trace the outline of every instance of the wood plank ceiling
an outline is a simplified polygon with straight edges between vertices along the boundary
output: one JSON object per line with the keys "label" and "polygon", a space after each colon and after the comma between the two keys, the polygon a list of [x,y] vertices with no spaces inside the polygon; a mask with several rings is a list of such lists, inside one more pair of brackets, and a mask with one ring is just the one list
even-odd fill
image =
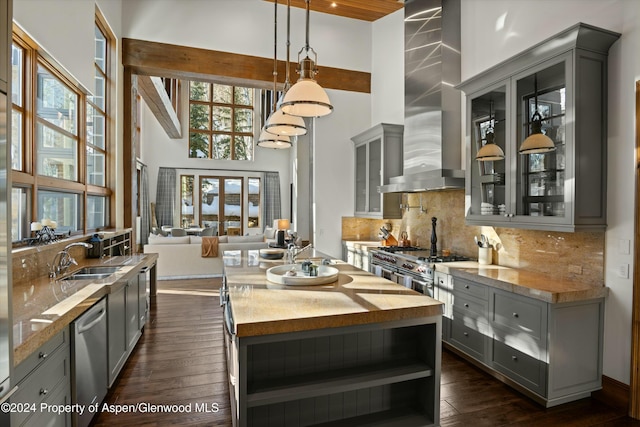
{"label": "wood plank ceiling", "polygon": [[[310,10],[325,13],[356,19],[372,22],[402,8],[404,4],[404,0],[312,0],[309,5]],[[291,6],[306,9],[306,4],[305,0],[291,0]],[[278,0],[278,3],[286,5],[286,0]],[[272,2],[275,0],[264,0]]]}

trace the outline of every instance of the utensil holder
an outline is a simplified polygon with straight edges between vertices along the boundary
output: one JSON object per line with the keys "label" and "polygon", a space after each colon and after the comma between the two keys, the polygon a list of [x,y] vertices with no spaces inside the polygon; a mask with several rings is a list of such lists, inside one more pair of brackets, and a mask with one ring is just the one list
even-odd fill
{"label": "utensil holder", "polygon": [[492,264],[492,247],[488,246],[490,247],[479,247],[478,254],[478,263],[482,265],[488,265]]}

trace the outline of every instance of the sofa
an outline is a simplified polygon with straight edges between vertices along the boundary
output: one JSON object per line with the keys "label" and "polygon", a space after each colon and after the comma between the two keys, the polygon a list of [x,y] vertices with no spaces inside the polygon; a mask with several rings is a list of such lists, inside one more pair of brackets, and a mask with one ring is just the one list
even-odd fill
{"label": "sofa", "polygon": [[212,277],[220,277],[223,273],[223,252],[229,250],[252,250],[266,248],[271,240],[266,238],[264,234],[242,236],[218,236],[218,253],[216,257],[202,257],[202,237],[197,236],[169,237],[158,235],[150,235],[148,244],[144,245],[144,253],[158,253],[157,270],[157,280],[165,280]]}

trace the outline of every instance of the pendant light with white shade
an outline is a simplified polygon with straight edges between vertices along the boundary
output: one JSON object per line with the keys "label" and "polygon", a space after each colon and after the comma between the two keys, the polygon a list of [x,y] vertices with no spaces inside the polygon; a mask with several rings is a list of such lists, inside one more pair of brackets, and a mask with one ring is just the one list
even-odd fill
{"label": "pendant light with white shade", "polygon": [[493,101],[490,101],[489,110],[489,126],[486,130],[485,137],[486,143],[477,153],[475,158],[479,161],[493,161],[504,160],[505,156],[504,152],[501,147],[496,144],[495,141],[494,127],[495,119],[492,113]]}
{"label": "pendant light with white shade", "polygon": [[534,87],[535,107],[535,111],[531,119],[531,134],[524,140],[519,149],[519,154],[528,154],[545,153],[556,150],[553,140],[541,132],[543,119],[538,110],[537,74],[534,74]]}
{"label": "pendant light with white shade", "polygon": [[[307,117],[319,117],[331,114],[333,107],[326,92],[315,80],[315,76],[318,72],[316,66],[317,58],[317,54],[309,45],[309,10],[310,0],[306,0],[306,39],[305,46],[299,51],[298,56],[299,61],[298,72],[300,76],[299,80],[289,89],[284,98],[281,108],[284,113],[296,116]],[[300,61],[300,54],[304,51],[307,55]],[[309,58],[309,52],[313,53],[314,59]]]}
{"label": "pendant light with white shade", "polygon": [[278,102],[276,111],[270,116],[264,128],[267,132],[279,135],[294,136],[305,135],[307,131],[303,118],[299,116],[295,116],[285,113],[281,107],[284,97],[290,88],[290,53],[290,6],[291,0],[287,0],[287,40],[286,45],[287,49],[285,82],[284,83],[283,94]]}
{"label": "pendant light with white shade", "polygon": [[[270,133],[263,128],[258,139],[257,145],[263,148],[270,148],[281,149],[290,148],[292,144],[289,136]],[[274,5],[274,68],[273,72],[274,80],[274,95],[273,112],[275,112],[276,108],[275,94],[277,90],[277,12],[278,0],[275,0]]]}

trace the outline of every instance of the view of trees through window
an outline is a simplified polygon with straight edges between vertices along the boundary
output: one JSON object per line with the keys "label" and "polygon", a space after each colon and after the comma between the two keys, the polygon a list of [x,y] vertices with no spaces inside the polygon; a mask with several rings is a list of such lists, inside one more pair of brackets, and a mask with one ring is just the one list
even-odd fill
{"label": "view of trees through window", "polygon": [[254,109],[255,89],[251,88],[192,81],[190,85],[190,91],[189,112],[190,116],[189,135],[189,158],[206,158],[222,160],[253,160],[254,118]]}

